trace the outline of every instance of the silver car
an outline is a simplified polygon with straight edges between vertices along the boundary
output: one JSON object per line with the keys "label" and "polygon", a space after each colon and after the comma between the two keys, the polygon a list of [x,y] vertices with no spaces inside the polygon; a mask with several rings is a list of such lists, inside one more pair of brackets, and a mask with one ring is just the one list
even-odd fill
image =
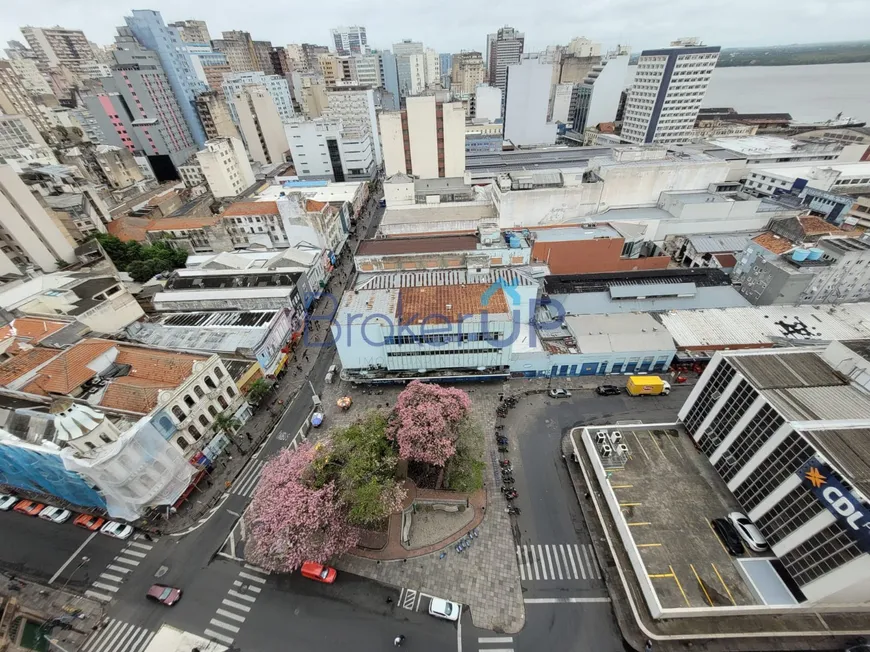
{"label": "silver car", "polygon": [[767,550],[769,546],[760,531],[750,519],[745,514],[738,512],[733,512],[728,515],[728,520],[734,527],[747,546],[754,551],[758,552],[762,552]]}

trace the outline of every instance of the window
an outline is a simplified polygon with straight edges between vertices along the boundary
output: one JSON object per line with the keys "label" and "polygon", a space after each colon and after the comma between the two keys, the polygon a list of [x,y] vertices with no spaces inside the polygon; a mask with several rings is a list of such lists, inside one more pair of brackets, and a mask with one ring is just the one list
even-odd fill
{"label": "window", "polygon": [[733,493],[747,512],[753,509],[789,476],[793,474],[812,454],[812,449],[797,433],[791,432],[768,457],[761,461],[757,468],[748,477]]}
{"label": "window", "polygon": [[208,411],[213,418],[217,415],[217,411],[215,407],[211,404],[208,408]]}
{"label": "window", "polygon": [[217,399],[222,409],[227,409],[228,405],[227,401],[225,400],[223,396],[219,395]]}
{"label": "window", "polygon": [[86,440],[85,445],[88,449],[89,450],[93,450],[97,447],[92,443],[87,441]]}
{"label": "window", "polygon": [[224,377],[224,373],[222,371],[219,367],[216,367],[214,371],[215,372],[215,376],[220,380]]}
{"label": "window", "polygon": [[767,512],[758,519],[756,523],[764,536],[770,544],[774,545],[791,533],[825,510],[821,503],[816,499],[812,492],[802,485],[798,485]]}
{"label": "window", "polygon": [[179,422],[184,421],[186,415],[179,406],[175,405],[172,408],[173,415],[177,418]]}
{"label": "window", "polygon": [[216,385],[215,384],[211,377],[207,375],[204,380],[206,386],[210,389],[216,389]]}
{"label": "window", "polygon": [[839,522],[834,522],[829,526],[784,555],[781,560],[788,572],[799,585],[803,586],[835,569],[862,554],[856,543]]}
{"label": "window", "polygon": [[207,418],[203,415],[199,415],[199,421],[202,426],[207,427],[209,426],[209,422]]}
{"label": "window", "polygon": [[721,396],[735,374],[734,368],[727,361],[722,360],[703,389],[686,416],[685,423],[686,431],[693,436]]}
{"label": "window", "polygon": [[200,439],[201,438],[201,434],[197,428],[193,425],[192,425],[188,427],[188,433],[192,436],[195,441]]}
{"label": "window", "polygon": [[230,398],[234,397],[237,393],[235,389],[231,386],[226,388],[227,393]]}
{"label": "window", "polygon": [[737,437],[729,448],[716,464],[716,469],[727,483],[735,476],[739,470],[783,424],[784,420],[769,404],[765,404],[750,421],[747,426]]}
{"label": "window", "polygon": [[199,385],[195,385],[197,386],[194,386],[194,393],[196,394],[197,398],[201,398],[204,396],[204,392]]}
{"label": "window", "polygon": [[182,450],[186,450],[189,446],[189,444],[185,438],[181,436],[180,435],[177,439],[177,443],[179,447]]}
{"label": "window", "polygon": [[188,394],[184,396],[184,400],[185,404],[189,407],[194,407],[195,403],[194,399]]}

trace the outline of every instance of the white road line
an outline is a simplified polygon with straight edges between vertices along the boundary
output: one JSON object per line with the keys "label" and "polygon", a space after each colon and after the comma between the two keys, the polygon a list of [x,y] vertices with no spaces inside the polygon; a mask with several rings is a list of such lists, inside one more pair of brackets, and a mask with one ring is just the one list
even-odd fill
{"label": "white road line", "polygon": [[120,627],[117,628],[111,637],[107,637],[107,638],[103,645],[99,649],[105,648],[109,649],[113,648],[119,639],[127,630],[130,626],[130,624],[119,621]]}
{"label": "white road line", "polygon": [[233,633],[238,633],[240,629],[239,627],[232,625],[216,619],[211,619],[210,624],[220,628],[225,629]]}
{"label": "white road line", "polygon": [[590,561],[587,548],[585,544],[581,546],[587,563],[587,567],[589,568],[590,578],[591,580],[594,576],[594,569],[592,564]]}
{"label": "white road line", "polygon": [[142,648],[143,649],[147,649],[148,646],[151,641],[151,639],[155,636],[156,632],[151,632],[151,634],[150,632],[143,643]]}
{"label": "white road line", "polygon": [[227,594],[246,601],[252,603],[256,601],[256,596],[252,596],[230,589]]}
{"label": "white road line", "polygon": [[140,562],[139,561],[127,559],[128,558],[118,556],[113,560],[133,566],[138,566]]}
{"label": "white road line", "polygon": [[248,606],[225,599],[222,600],[222,604],[239,610],[245,612],[250,612],[251,608]]}
{"label": "white road line", "polygon": [[250,573],[240,572],[238,576],[247,579],[263,584],[266,582],[266,579],[261,577],[249,574]]}
{"label": "white road line", "polygon": [[113,598],[112,596],[104,594],[90,590],[86,590],[85,593],[86,596],[105,602],[110,602]]}
{"label": "white road line", "polygon": [[[257,593],[260,593],[262,589],[260,587],[256,587],[251,585],[247,585],[247,590]],[[235,580],[233,583],[234,586],[239,587],[246,586],[241,581]]]}
{"label": "white road line", "polygon": [[146,550],[147,551],[151,550],[153,546],[136,542],[137,541],[132,541],[128,543],[128,546],[131,546]]}
{"label": "white road line", "polygon": [[130,555],[134,557],[139,558],[141,559],[146,557],[148,555],[145,553],[129,549],[127,549],[122,552],[122,554],[126,555]]}
{"label": "white road line", "polygon": [[49,580],[48,584],[52,584],[61,574],[72,561],[78,558],[79,554],[86,546],[98,533],[95,531],[77,548]]}
{"label": "white road line", "polygon": [[568,563],[567,559],[565,555],[565,546],[559,543],[559,548],[565,568],[565,574],[568,579],[572,579],[569,570]]}
{"label": "white road line", "polygon": [[93,636],[88,640],[83,648],[85,652],[92,650],[97,643],[102,641],[110,632],[121,624],[121,621],[110,621],[110,624],[103,630]]}
{"label": "white road line", "polygon": [[538,545],[538,558],[540,562],[541,570],[542,575],[544,580],[547,580],[546,567],[542,547],[541,545]]}
{"label": "white road line", "polygon": [[228,611],[223,609],[217,609],[216,613],[222,616],[240,622],[245,622],[245,617],[239,615]]}
{"label": "white road line", "polygon": [[512,643],[513,641],[513,637],[478,637],[478,643],[481,644]]}
{"label": "white road line", "polygon": [[140,649],[144,649],[143,638],[148,635],[149,631],[143,628],[139,636],[130,641],[130,645],[128,649],[132,652],[135,652]]}
{"label": "white road line", "polygon": [[128,643],[128,639],[131,640],[141,631],[141,628],[136,626],[132,626],[123,637],[119,640],[117,644],[117,648],[121,650],[125,650],[129,649],[126,644]]}
{"label": "white road line", "polygon": [[516,552],[519,569],[520,573],[521,581],[525,581],[525,571],[522,558],[521,549],[519,545],[517,545]]}
{"label": "white road line", "polygon": [[481,652],[514,652],[514,648],[486,648],[481,650]]}
{"label": "white road line", "polygon": [[205,629],[204,634],[208,637],[215,639],[227,645],[232,645],[234,640],[233,638],[229,637],[210,629]]}
{"label": "white road line", "polygon": [[592,566],[595,572],[596,577],[600,579],[602,578],[600,566],[597,561],[594,548],[591,544],[588,544],[589,552]]}
{"label": "white road line", "polygon": [[529,580],[533,579],[532,578],[532,565],[529,559],[528,546],[523,544],[523,551],[525,559],[528,572]]}
{"label": "white road line", "polygon": [[253,565],[245,563],[244,568],[267,575],[272,574],[268,571]]}
{"label": "white road line", "polygon": [[570,560],[574,575],[574,579],[579,579],[575,562],[571,549],[571,545],[567,544],[566,546],[568,557]]}
{"label": "white road line", "polygon": [[579,597],[575,598],[530,598],[524,599],[524,603],[529,604],[547,604],[570,603],[608,603],[612,600],[608,597]]}
{"label": "white road line", "polygon": [[106,573],[103,573],[99,575],[100,578],[104,578],[110,581],[117,582],[122,582],[124,581],[122,577],[120,577]]}
{"label": "white road line", "polygon": [[553,566],[551,557],[550,552],[550,546],[543,546],[546,553],[547,561],[549,566],[550,574],[551,579],[555,579],[555,574],[553,570]]}
{"label": "white road line", "polygon": [[[553,545],[553,556],[555,560],[557,572],[560,580],[564,579],[563,576],[561,566],[559,560],[558,550],[556,546],[557,545]],[[548,554],[549,557],[549,551]]]}
{"label": "white road line", "polygon": [[118,587],[113,586],[105,584],[98,582],[93,582],[92,586],[113,592],[118,592]]}
{"label": "white road line", "polygon": [[457,618],[457,652],[462,652],[462,629],[461,618]]}
{"label": "white road line", "polygon": [[257,462],[252,468],[251,472],[242,480],[237,483],[235,492],[237,495],[248,496],[248,492],[255,487],[259,479],[262,467],[266,462],[262,460]]}
{"label": "white road line", "polygon": [[106,566],[107,570],[111,570],[116,572],[127,573],[131,572],[131,569],[110,564]]}
{"label": "white road line", "polygon": [[581,555],[579,551],[579,546],[576,544],[574,544],[578,564],[580,568],[581,576],[582,574],[582,579],[586,580],[586,576],[583,564]]}

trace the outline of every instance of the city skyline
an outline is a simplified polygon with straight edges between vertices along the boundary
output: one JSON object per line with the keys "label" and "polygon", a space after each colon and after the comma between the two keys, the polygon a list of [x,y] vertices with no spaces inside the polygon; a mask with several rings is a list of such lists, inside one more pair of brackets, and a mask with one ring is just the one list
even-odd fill
{"label": "city skyline", "polygon": [[[452,0],[419,9],[411,16],[403,6],[387,1],[375,6],[340,1],[328,14],[317,12],[296,12],[288,23],[275,22],[275,12],[270,5],[249,5],[241,18],[227,0],[205,3],[198,0],[152,0],[141,7],[160,11],[167,22],[189,19],[206,20],[213,37],[226,30],[241,29],[276,45],[301,42],[331,44],[330,30],[340,24],[368,26],[370,47],[385,49],[403,38],[415,39],[443,53],[485,49],[487,34],[506,24],[526,33],[527,51],[536,51],[581,35],[610,47],[618,43],[631,45],[633,51],[667,45],[670,41],[683,36],[699,36],[705,43],[731,47],[860,40],[865,36],[861,27],[870,17],[870,5],[849,0],[836,0],[837,10],[814,0],[800,0],[788,14],[802,19],[787,21],[774,1],[738,0],[699,13],[687,0],[683,12],[678,3],[669,3],[665,12],[663,6],[631,0],[615,0],[606,6],[576,7],[537,5],[503,3],[497,16],[482,6],[469,6]],[[29,25],[46,28],[55,24],[84,31],[90,40],[104,46],[112,42],[115,30],[131,8],[105,0],[90,0],[86,3],[61,0],[44,0],[39,3],[6,7],[0,22],[0,41],[23,40],[19,27]],[[453,10],[462,12],[466,18],[448,29],[442,18]],[[845,24],[836,18],[847,10],[852,18]],[[768,29],[771,23],[778,25],[775,34]],[[754,16],[754,21],[745,21],[747,13]]]}

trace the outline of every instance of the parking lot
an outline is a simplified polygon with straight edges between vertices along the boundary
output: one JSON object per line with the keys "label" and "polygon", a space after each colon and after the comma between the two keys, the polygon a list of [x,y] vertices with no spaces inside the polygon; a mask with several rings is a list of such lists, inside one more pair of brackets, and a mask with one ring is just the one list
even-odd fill
{"label": "parking lot", "polygon": [[[740,509],[705,457],[695,449],[689,436],[679,426],[651,430],[641,426],[619,426],[619,430],[628,449],[628,456],[623,467],[610,469],[610,487],[633,537],[663,608],[700,608],[756,604],[754,597],[740,575],[734,561],[712,529],[710,520]],[[591,437],[599,428],[590,427]],[[584,431],[577,429],[575,437]]]}

